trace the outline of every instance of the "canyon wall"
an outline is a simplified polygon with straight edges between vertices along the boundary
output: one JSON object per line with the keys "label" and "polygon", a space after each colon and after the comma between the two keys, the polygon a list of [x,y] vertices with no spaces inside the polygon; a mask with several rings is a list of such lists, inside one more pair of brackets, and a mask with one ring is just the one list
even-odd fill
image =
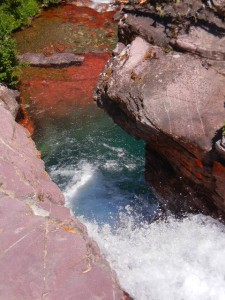
{"label": "canyon wall", "polygon": [[117,124],[133,136],[146,142],[146,179],[155,189],[160,197],[161,203],[176,213],[190,212],[201,212],[225,219],[225,150],[222,137],[222,130],[225,120],[225,24],[223,20],[225,8],[223,1],[184,1],[155,1],[127,2],[115,16],[119,23],[118,35],[119,41],[112,57],[102,73],[96,90],[95,99],[100,107],[104,108]]}
{"label": "canyon wall", "polygon": [[9,300],[52,299],[80,299],[89,300],[98,299],[126,299],[119,287],[115,276],[105,259],[101,256],[97,244],[88,237],[86,229],[72,214],[69,209],[64,207],[64,198],[60,190],[52,181],[44,169],[44,165],[28,131],[15,121],[19,106],[16,100],[18,93],[0,85],[0,271],[0,298]]}

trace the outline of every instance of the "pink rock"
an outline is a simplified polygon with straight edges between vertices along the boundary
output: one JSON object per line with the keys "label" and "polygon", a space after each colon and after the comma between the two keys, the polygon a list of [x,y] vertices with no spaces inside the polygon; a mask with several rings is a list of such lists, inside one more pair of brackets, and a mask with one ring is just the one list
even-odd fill
{"label": "pink rock", "polygon": [[71,213],[69,209],[64,207],[64,198],[60,190],[51,180],[44,168],[44,163],[37,156],[37,150],[27,130],[15,122],[13,117],[4,107],[0,106],[0,231],[0,298],[10,300],[23,300],[40,299],[57,300],[75,299],[79,300],[106,299],[123,299],[123,293],[119,287],[115,276],[108,264],[101,256],[98,248],[95,243],[88,237],[86,229]]}
{"label": "pink rock", "polygon": [[13,116],[15,118],[17,114],[19,108],[19,104],[18,104],[17,100],[19,96],[19,92],[17,91],[11,90],[6,87],[7,86],[1,85],[0,86],[0,106],[4,107],[5,108],[10,111],[10,112]]}

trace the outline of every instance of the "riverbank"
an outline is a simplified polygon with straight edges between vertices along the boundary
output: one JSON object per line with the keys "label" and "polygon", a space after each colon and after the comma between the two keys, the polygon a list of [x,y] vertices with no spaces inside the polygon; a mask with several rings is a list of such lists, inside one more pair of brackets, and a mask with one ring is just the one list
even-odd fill
{"label": "riverbank", "polygon": [[[85,226],[80,223],[70,210],[64,206],[65,202],[63,194],[46,173],[43,162],[40,158],[40,153],[36,148],[29,132],[14,121],[18,113],[19,106],[16,100],[18,93],[8,90],[5,86],[0,86],[1,143],[0,174],[0,193],[1,197],[0,206],[2,217],[0,223],[0,250],[2,254],[0,260],[1,269],[0,284],[0,295],[5,299],[64,299],[69,298],[86,300],[95,298],[110,299],[128,299],[127,295],[120,289],[115,275],[106,261],[101,255],[98,247],[94,241],[89,238]],[[71,103],[78,101],[72,97],[80,91],[79,97],[90,95],[97,78],[108,58],[107,54],[86,54],[81,73],[78,66],[58,69],[44,70],[28,67],[24,67],[20,88],[22,105],[26,108],[31,104],[31,97],[36,109],[49,111],[49,116],[56,114],[62,116],[65,112],[62,102],[65,97],[71,99],[67,103],[66,109],[71,108]],[[31,132],[38,125],[28,110],[34,126],[24,118],[22,121]],[[81,78],[82,74],[89,72],[89,77],[85,76],[83,84]],[[22,110],[19,114],[26,117],[26,111]],[[76,82],[77,86],[71,87]],[[55,100],[54,95],[58,96]]]}

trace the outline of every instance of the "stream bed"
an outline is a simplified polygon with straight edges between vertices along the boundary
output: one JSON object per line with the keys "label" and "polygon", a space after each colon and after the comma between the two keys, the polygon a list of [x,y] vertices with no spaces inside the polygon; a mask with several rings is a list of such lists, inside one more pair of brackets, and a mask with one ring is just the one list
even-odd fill
{"label": "stream bed", "polygon": [[85,58],[84,64],[60,69],[46,68],[24,67],[20,87],[23,103],[32,121],[35,131],[34,138],[51,178],[59,185],[65,196],[66,204],[87,227],[89,233],[97,242],[102,252],[116,272],[122,288],[137,300],[208,300],[225,300],[225,230],[223,225],[209,217],[198,215],[189,215],[180,221],[172,216],[164,220],[152,221],[158,209],[157,197],[153,189],[148,187],[144,180],[144,143],[133,139],[121,129],[101,110],[93,102],[92,94],[99,74],[102,70],[116,42],[116,25],[112,18],[114,11],[109,11],[109,4],[88,2],[74,2],[45,11],[34,21],[31,27],[15,34],[20,53],[29,52],[42,52],[48,55],[57,52],[70,51],[84,54]]}

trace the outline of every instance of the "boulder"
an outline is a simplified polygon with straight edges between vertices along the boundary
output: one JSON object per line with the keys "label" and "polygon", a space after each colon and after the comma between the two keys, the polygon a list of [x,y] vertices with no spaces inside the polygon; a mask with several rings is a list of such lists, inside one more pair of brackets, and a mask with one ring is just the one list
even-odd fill
{"label": "boulder", "polygon": [[[217,217],[225,217],[225,191],[224,171],[225,161],[216,149],[216,142],[221,139],[225,116],[224,106],[225,90],[224,22],[214,11],[213,7],[200,5],[201,0],[192,5],[185,0],[178,4],[162,2],[160,9],[148,3],[144,5],[125,5],[121,12],[121,18],[119,22],[119,39],[121,51],[115,51],[100,77],[95,96],[98,105],[106,110],[116,123],[133,136],[146,142],[146,179],[157,191],[163,204],[177,213],[185,211],[199,211]],[[196,11],[196,21],[192,20],[187,14]]]}

